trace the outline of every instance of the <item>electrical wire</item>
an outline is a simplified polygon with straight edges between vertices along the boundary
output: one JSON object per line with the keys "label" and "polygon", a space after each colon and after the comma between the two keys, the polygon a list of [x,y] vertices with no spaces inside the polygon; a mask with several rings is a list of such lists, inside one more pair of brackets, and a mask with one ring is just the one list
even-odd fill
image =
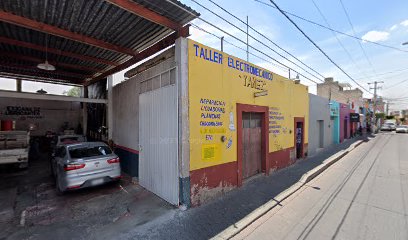
{"label": "electrical wire", "polygon": [[[325,78],[324,76],[314,69],[309,66],[292,54],[283,48],[266,36],[254,28],[250,25],[245,22],[232,13],[213,1],[214,0],[207,0],[228,14],[242,23],[246,25],[248,25],[249,28],[258,34],[266,39],[275,46],[296,60],[301,63],[309,69],[311,70],[320,76],[324,78]],[[191,0],[194,1],[195,3],[195,0]]]}
{"label": "electrical wire", "polygon": [[[321,81],[324,81],[312,73],[300,66],[296,63],[286,57],[278,52],[274,49],[267,45],[263,42],[249,34],[244,30],[232,23],[213,11],[199,3],[195,0],[190,0],[211,13],[229,24],[245,34],[249,36],[257,42],[264,46],[278,55],[296,66],[301,69],[305,72],[312,76]],[[324,76],[302,62],[302,64],[306,66],[313,71],[319,75],[324,78]],[[275,43],[271,41],[274,45],[281,49],[283,49]],[[232,14],[222,8],[222,9],[228,13],[233,16]],[[235,16],[234,17],[236,18],[242,22],[244,22],[243,21]],[[245,22],[243,24],[247,25]],[[288,53],[287,51],[284,52]],[[202,20],[201,17],[200,20]]]}
{"label": "electrical wire", "polygon": [[[223,38],[219,36],[206,30],[203,28],[193,23],[191,23],[191,25],[192,27],[205,33],[213,36],[221,40]],[[287,68],[277,64],[269,61],[264,58],[263,58],[258,55],[254,54],[250,52],[249,53],[249,54],[259,59],[269,63],[286,71],[288,71],[288,69]],[[247,50],[232,43],[224,39],[223,41],[228,44],[233,46],[241,50],[246,52]]]}
{"label": "electrical wire", "polygon": [[[164,0],[176,6],[199,19],[200,20],[212,27],[224,33],[233,38],[246,45],[246,43],[226,31],[215,25],[206,20],[201,18],[202,17],[197,16],[189,11],[182,8],[177,5],[176,5],[169,0]],[[285,66],[288,69],[292,69],[268,55],[258,49],[251,46],[250,45],[251,48],[265,56],[280,64],[281,66],[278,65],[264,59],[250,52],[249,53],[249,54],[272,64],[279,67]],[[213,36],[220,39],[222,38],[218,36],[217,35],[206,30],[194,24],[190,24],[197,29]],[[246,52],[247,50],[236,45],[224,39],[224,43],[225,42],[241,50]],[[316,84],[320,84],[299,72],[295,71],[298,74],[308,80]],[[344,94],[344,93],[338,92],[338,94],[344,97],[350,97]]]}
{"label": "electrical wire", "polygon": [[[337,30],[332,28],[327,27],[321,24],[292,13],[285,10],[280,10],[282,11],[288,15],[289,15],[304,21],[320,27],[323,28],[327,29],[348,37],[356,39],[383,47],[395,50],[402,52],[408,53],[408,50],[404,50],[399,48],[388,45],[383,44],[376,42],[372,42],[374,41],[367,40],[348,34]],[[254,1],[270,7],[276,9],[278,9],[276,7],[272,5],[259,0],[252,0]]]}
{"label": "electrical wire", "polygon": [[[395,70],[387,72],[381,73],[374,75],[369,76],[369,78],[376,78],[380,76],[391,74],[398,72],[407,71],[408,69],[408,68],[404,69]],[[362,78],[354,78],[357,80],[364,79]]]}
{"label": "electrical wire", "polygon": [[[191,26],[197,29],[213,36],[220,39],[222,38],[194,24],[191,24]],[[272,64],[278,67],[282,68],[282,66],[280,66],[265,59],[257,55],[250,52],[249,53],[249,54],[258,58],[264,61]],[[241,50],[246,52],[247,50],[232,43],[224,39],[223,41]],[[302,74],[295,71],[295,72],[303,77],[308,80],[316,84],[320,84],[319,83]],[[280,65],[282,65],[286,67],[287,68],[283,68],[287,71],[290,68],[283,64]],[[268,57],[270,56],[263,54]]]}
{"label": "electrical wire", "polygon": [[[366,76],[364,72],[364,75],[357,66],[357,64],[354,59],[351,55],[349,51],[345,48],[344,44],[341,42],[339,38],[335,32],[331,30],[331,32],[336,39],[339,44],[344,51],[346,53],[348,57],[353,63],[359,73]],[[314,0],[311,0],[313,4],[326,24],[329,28],[332,28],[330,24],[325,16]]]}
{"label": "electrical wire", "polygon": [[[188,10],[178,5],[170,0],[164,0],[167,2],[182,10],[186,12],[214,28],[233,38],[238,41],[246,45],[247,45],[247,43],[235,36],[223,29],[219,27],[204,19]],[[286,65],[282,63],[276,59],[268,55],[264,52],[252,46],[249,46],[250,48],[272,60],[289,69],[292,69]],[[295,70],[296,73],[305,78],[309,80],[311,80],[310,78],[299,72]]]}
{"label": "electrical wire", "polygon": [[[353,34],[353,36],[357,36],[356,32],[353,25],[349,14],[348,13],[342,0],[339,0],[340,3],[345,14],[349,24],[352,30]],[[374,73],[376,74],[376,71],[364,48],[363,47],[360,40],[357,40],[358,44],[359,44],[360,48],[362,51],[365,58],[371,67]]]}
{"label": "electrical wire", "polygon": [[275,6],[281,13],[283,15],[302,33],[323,55],[334,65],[350,79],[364,90],[369,93],[371,94],[371,92],[364,87],[353,78],[345,71],[335,62],[313,41],[295,22],[284,12],[283,12],[273,0],[270,0],[271,3],[275,5]]}

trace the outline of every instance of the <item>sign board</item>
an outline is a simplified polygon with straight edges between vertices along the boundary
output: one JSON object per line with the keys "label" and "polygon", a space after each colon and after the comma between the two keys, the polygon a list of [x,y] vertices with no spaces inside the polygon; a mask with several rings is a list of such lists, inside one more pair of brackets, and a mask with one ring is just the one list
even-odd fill
{"label": "sign board", "polygon": [[360,115],[357,113],[350,113],[350,122],[359,122],[360,120]]}

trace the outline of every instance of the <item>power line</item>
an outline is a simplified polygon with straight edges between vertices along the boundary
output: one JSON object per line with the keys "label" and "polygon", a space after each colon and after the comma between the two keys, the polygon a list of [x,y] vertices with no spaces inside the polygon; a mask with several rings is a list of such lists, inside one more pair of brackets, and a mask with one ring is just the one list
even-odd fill
{"label": "power line", "polygon": [[[244,33],[249,36],[256,41],[272,51],[288,61],[301,69],[312,76],[322,81],[321,79],[312,73],[300,66],[296,63],[281,54],[274,49],[264,43],[256,38],[249,34],[244,30],[232,23],[213,11],[199,3],[195,0],[190,0],[192,1],[198,5],[205,9],[211,13],[229,24]],[[324,76],[312,68],[308,66],[304,63],[302,61],[302,64],[306,66],[313,71],[319,75],[324,78]],[[235,16],[233,16],[242,22],[246,25],[248,24]],[[281,49],[283,49],[275,43],[270,40],[273,44]],[[233,15],[226,10],[222,8],[220,9],[222,9],[228,13],[228,14]],[[301,61],[297,59],[296,57],[297,61]],[[284,50],[284,51],[288,53],[288,52]],[[200,20],[202,20],[201,17]]]}
{"label": "power line", "polygon": [[[283,12],[289,15],[304,21],[320,27],[323,28],[333,31],[342,35],[350,37],[356,39],[373,44],[391,49],[399,51],[408,53],[408,50],[404,50],[399,48],[388,45],[383,44],[375,42],[368,40],[363,39],[356,36],[351,35],[337,30],[329,27],[327,27],[321,24],[305,18],[285,10],[280,10]],[[272,5],[259,0],[253,0],[264,5],[268,6],[272,8],[277,9],[276,7]]]}
{"label": "power line", "polygon": [[[374,75],[368,76],[369,78],[382,76],[385,75],[392,74],[398,72],[407,71],[408,69],[408,68],[404,69],[395,70],[387,72],[381,73]],[[362,79],[364,78],[355,78],[357,80]]]}
{"label": "power line", "polygon": [[[205,23],[229,36],[242,43],[246,45],[247,45],[247,43],[235,36],[221,28],[204,19],[188,10],[181,7],[170,0],[164,0],[167,2],[182,10],[191,15],[204,22]],[[289,69],[292,69],[286,65],[282,63],[276,59],[268,55],[262,51],[252,46],[248,46],[252,49],[258,52],[276,62]],[[297,71],[295,71],[296,73],[305,78],[312,81],[310,78],[301,73]]]}
{"label": "power line", "polygon": [[365,88],[355,80],[346,72],[335,62],[313,41],[295,22],[284,12],[283,12],[273,0],[270,0],[271,3],[275,5],[275,6],[281,13],[283,15],[302,33],[323,55],[334,65],[341,71],[350,79],[354,82],[364,90],[369,93],[371,93],[370,91]]}
{"label": "power line", "polygon": [[[222,38],[194,24],[190,24],[193,25],[191,26],[199,30],[211,35],[220,39]],[[278,67],[282,68],[282,66],[280,66],[265,59],[257,55],[250,52],[249,53],[249,54],[258,58],[264,61],[272,64]],[[232,43],[224,39],[224,43],[225,42],[245,52],[247,51],[247,50]],[[303,77],[308,80],[316,84],[318,84],[319,83],[302,74],[295,71],[295,72]],[[281,63],[280,64],[286,67],[285,70],[287,70],[290,68],[285,65]],[[270,56],[263,54],[268,57]]]}
{"label": "power line", "polygon": [[[336,39],[339,44],[341,47],[345,52],[349,58],[353,63],[356,68],[360,74],[362,73],[358,67],[357,68],[357,64],[354,59],[351,55],[349,51],[348,51],[340,40],[335,32],[331,30],[331,32]],[[311,0],[313,4],[319,13],[321,17],[322,17],[326,24],[329,28],[332,28],[326,17],[325,17],[323,13],[314,0]],[[364,74],[366,77],[365,73]]]}
{"label": "power line", "polygon": [[[249,54],[259,59],[269,63],[286,71],[288,71],[288,69],[287,68],[272,62],[263,58],[258,55],[254,54],[250,52],[249,53]],[[213,36],[219,39],[223,38],[215,34],[210,32],[207,30],[192,23],[191,22],[191,26],[196,29]],[[223,41],[241,50],[246,52],[247,50],[232,43],[224,39]]]}
{"label": "power line", "polygon": [[[349,24],[353,32],[353,35],[356,36],[358,35],[356,33],[354,27],[351,21],[351,19],[348,13],[342,0],[339,0],[343,10],[345,14]],[[371,67],[374,73],[376,73],[375,69],[365,50],[362,45],[360,40],[357,41],[359,45],[361,50],[362,50],[363,54],[365,57],[365,58]]]}
{"label": "power line", "polygon": [[[316,73],[323,78],[325,78],[324,76],[314,69],[309,66],[292,54],[283,48],[266,36],[254,28],[252,26],[248,25],[249,28],[258,34],[266,39],[281,50],[298,61],[311,70]],[[218,4],[216,3],[212,0],[207,0],[216,6],[221,9],[225,12],[239,21],[244,24],[246,24],[243,20],[239,18],[235,15]],[[191,0],[194,1],[195,3],[195,0]]]}

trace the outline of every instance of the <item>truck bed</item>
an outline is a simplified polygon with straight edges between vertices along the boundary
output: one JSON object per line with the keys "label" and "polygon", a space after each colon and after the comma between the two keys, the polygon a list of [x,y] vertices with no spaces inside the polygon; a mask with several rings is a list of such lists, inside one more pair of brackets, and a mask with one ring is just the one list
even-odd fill
{"label": "truck bed", "polygon": [[11,149],[27,148],[29,143],[29,133],[25,131],[0,131],[0,150]]}

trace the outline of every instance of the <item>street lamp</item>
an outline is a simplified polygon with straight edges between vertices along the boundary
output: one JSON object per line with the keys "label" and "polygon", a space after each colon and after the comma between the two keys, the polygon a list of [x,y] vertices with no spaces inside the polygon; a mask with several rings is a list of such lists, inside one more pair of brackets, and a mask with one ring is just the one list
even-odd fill
{"label": "street lamp", "polygon": [[408,42],[404,42],[404,43],[401,44],[403,45],[408,45]]}

